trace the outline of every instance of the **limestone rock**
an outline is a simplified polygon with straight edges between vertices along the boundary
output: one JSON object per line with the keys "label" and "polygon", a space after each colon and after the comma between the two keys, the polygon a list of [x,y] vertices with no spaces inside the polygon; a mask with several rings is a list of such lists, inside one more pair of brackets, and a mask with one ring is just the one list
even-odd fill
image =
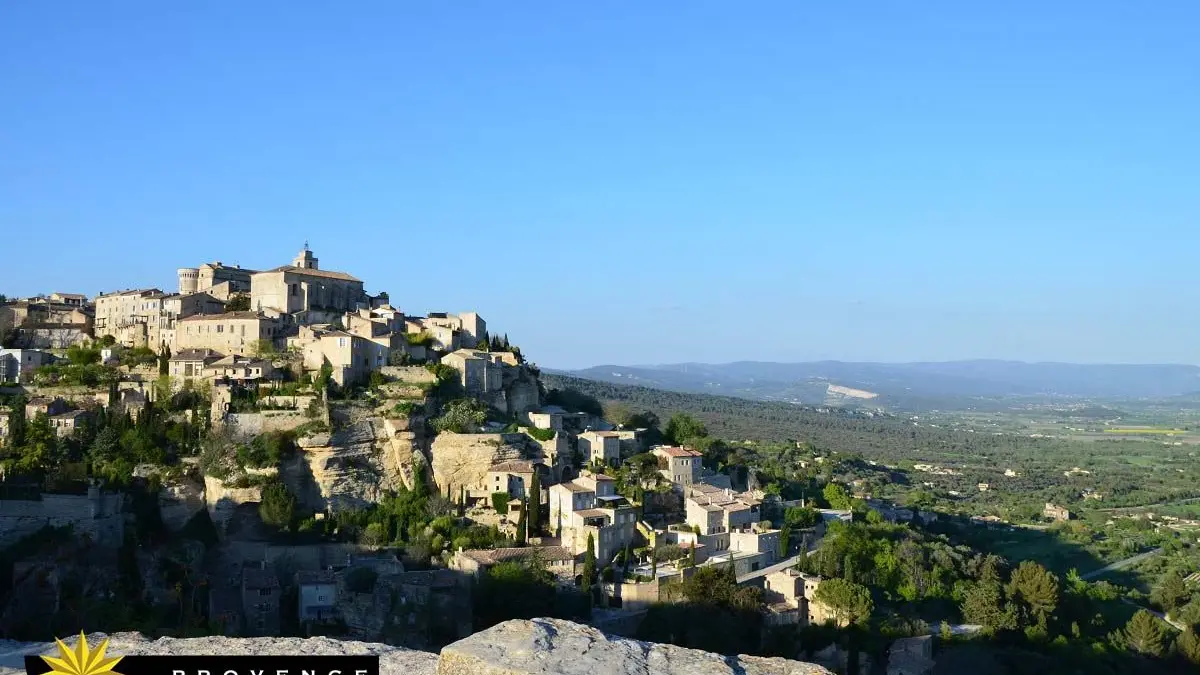
{"label": "limestone rock", "polygon": [[256,504],[261,502],[261,487],[256,486],[244,488],[231,487],[219,479],[205,474],[204,480],[205,486],[205,501],[210,516],[219,533],[225,533],[230,522],[234,517],[239,507],[248,504]]}
{"label": "limestone rock", "polygon": [[159,493],[159,505],[163,524],[170,532],[176,532],[183,528],[197,513],[206,508],[205,489],[203,484],[186,478],[182,483],[171,485],[163,485]]}
{"label": "limestone rock", "polygon": [[[434,675],[437,658],[435,654],[379,644],[337,640],[323,637],[307,638],[244,638],[210,637],[186,639],[161,638],[151,641],[136,633],[118,633],[111,636],[107,654],[114,655],[335,655],[341,654],[360,655],[379,654],[381,675]],[[22,643],[0,640],[0,675],[24,675],[24,655],[58,655],[54,643]],[[95,644],[105,638],[103,634],[88,635],[89,644]],[[72,647],[77,643],[78,636],[64,641]]]}
{"label": "limestone rock", "polygon": [[782,659],[746,656],[722,656],[702,651],[608,636],[591,627],[555,619],[533,619],[508,621],[447,646],[442,651],[437,667],[436,675],[594,675],[598,673],[617,675],[777,675],[830,675],[830,671],[820,666]]}
{"label": "limestone rock", "polygon": [[486,478],[489,467],[496,463],[518,459],[526,459],[535,455],[537,451],[531,451],[529,438],[524,433],[498,434],[461,434],[450,432],[442,432],[435,437],[430,448],[435,481],[440,489],[448,489],[455,495],[461,486],[470,491],[487,491]]}

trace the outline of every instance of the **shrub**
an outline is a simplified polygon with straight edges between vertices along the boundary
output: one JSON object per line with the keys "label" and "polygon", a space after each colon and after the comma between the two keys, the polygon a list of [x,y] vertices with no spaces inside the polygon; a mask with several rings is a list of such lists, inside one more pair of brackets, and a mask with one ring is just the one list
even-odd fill
{"label": "shrub", "polygon": [[495,492],[491,494],[491,499],[494,510],[498,513],[505,514],[508,510],[507,506],[511,498],[507,492]]}
{"label": "shrub", "polygon": [[548,441],[553,440],[557,432],[552,429],[543,429],[535,427],[526,427],[525,432],[531,437],[539,441]]}

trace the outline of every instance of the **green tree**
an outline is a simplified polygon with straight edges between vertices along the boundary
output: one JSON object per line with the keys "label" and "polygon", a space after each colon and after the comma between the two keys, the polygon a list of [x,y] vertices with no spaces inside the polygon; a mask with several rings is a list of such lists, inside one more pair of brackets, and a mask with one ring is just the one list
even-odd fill
{"label": "green tree", "polygon": [[516,546],[523,547],[526,545],[528,532],[528,518],[527,514],[529,507],[528,502],[523,501],[520,510],[516,527]]}
{"label": "green tree", "polygon": [[791,525],[786,523],[785,523],[780,530],[779,539],[779,547],[778,554],[781,559],[787,558],[790,552],[790,545]]}
{"label": "green tree", "polygon": [[247,311],[251,310],[251,299],[249,295],[243,293],[239,293],[230,297],[224,308],[226,312]]}
{"label": "green tree", "polygon": [[1027,560],[1021,562],[1013,572],[1008,587],[1008,594],[1011,600],[1026,611],[1038,623],[1044,622],[1057,608],[1059,600],[1059,585],[1057,577],[1038,563]]}
{"label": "green tree", "polygon": [[850,495],[842,484],[831,482],[825,486],[822,494],[831,509],[842,510],[847,510],[851,508],[852,500]]}
{"label": "green tree", "polygon": [[171,352],[170,347],[164,344],[158,358],[158,369],[160,375],[169,375],[169,362],[172,355]]}
{"label": "green tree", "polygon": [[842,579],[835,578],[822,581],[814,594],[814,599],[830,608],[834,612],[839,624],[865,624],[870,617],[874,607],[870,592],[865,586]]}
{"label": "green tree", "polygon": [[590,596],[592,586],[595,580],[596,570],[596,564],[595,545],[593,536],[590,532],[587,537],[582,578],[582,590]]}
{"label": "green tree", "polygon": [[784,519],[787,524],[795,528],[808,528],[816,526],[821,520],[821,515],[815,508],[807,507],[790,507],[785,510]]}
{"label": "green tree", "polygon": [[1140,609],[1130,620],[1126,626],[1123,633],[1126,642],[1130,649],[1144,655],[1153,656],[1161,656],[1165,648],[1166,634],[1157,617],[1145,609]]}
{"label": "green tree", "polygon": [[18,395],[11,402],[11,406],[9,414],[9,423],[8,442],[9,448],[15,449],[23,445],[25,441],[27,425],[26,412],[27,398],[23,395]]}
{"label": "green tree", "polygon": [[15,469],[20,472],[37,473],[45,473],[57,467],[63,459],[60,455],[60,447],[56,433],[50,424],[49,419],[44,413],[38,413],[28,425],[24,432],[25,440],[19,451],[20,455],[17,460]]}
{"label": "green tree", "polygon": [[541,512],[541,494],[540,477],[538,472],[535,467],[531,481],[529,491],[529,507],[531,510],[528,523],[529,533],[534,536],[540,535],[542,531]]}
{"label": "green tree", "polygon": [[1165,613],[1171,614],[1187,603],[1191,595],[1185,583],[1183,575],[1177,570],[1170,570],[1161,577],[1151,593],[1151,600],[1162,608]]}
{"label": "green tree", "polygon": [[708,431],[702,422],[685,413],[676,413],[670,418],[664,431],[666,439],[674,445],[684,445],[695,439],[708,437]]}
{"label": "green tree", "polygon": [[265,524],[281,530],[291,529],[295,521],[296,501],[282,481],[274,480],[263,487],[259,511],[260,517]]}
{"label": "green tree", "polygon": [[1176,640],[1176,650],[1183,659],[1194,665],[1200,666],[1200,639],[1192,628],[1190,627],[1180,633]]}
{"label": "green tree", "polygon": [[961,608],[964,618],[969,622],[983,626],[985,631],[992,634],[1004,630],[1012,630],[1016,628],[1017,622],[1012,608],[1006,603],[1002,587],[997,578],[988,578],[970,585],[964,593]]}

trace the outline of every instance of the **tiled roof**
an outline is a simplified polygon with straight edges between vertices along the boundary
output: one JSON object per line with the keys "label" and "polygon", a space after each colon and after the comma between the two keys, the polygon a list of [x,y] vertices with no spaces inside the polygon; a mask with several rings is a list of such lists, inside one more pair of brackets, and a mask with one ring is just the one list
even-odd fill
{"label": "tiled roof", "polygon": [[223,355],[210,349],[184,349],[169,358],[169,361],[203,361],[207,359],[221,359]]}
{"label": "tiled roof", "polygon": [[566,481],[557,485],[574,493],[591,492],[595,491],[591,488],[572,481]]}
{"label": "tiled roof", "polygon": [[701,457],[702,453],[683,447],[661,446],[654,449],[654,452],[662,453],[672,457]]}
{"label": "tiled roof", "polygon": [[289,265],[284,265],[267,271],[264,273],[281,272],[285,272],[309,276],[342,280],[356,282],[361,282],[361,280],[351,275],[341,272],[307,268],[302,268]]}

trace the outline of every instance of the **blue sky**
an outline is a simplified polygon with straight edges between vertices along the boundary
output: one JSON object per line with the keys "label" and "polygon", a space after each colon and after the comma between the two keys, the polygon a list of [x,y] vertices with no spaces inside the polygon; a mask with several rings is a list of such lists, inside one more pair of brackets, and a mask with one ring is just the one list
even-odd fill
{"label": "blue sky", "polygon": [[79,2],[0,3],[0,250],[0,291],[12,295],[174,284],[174,268],[214,260],[264,268],[286,263],[307,238],[324,267],[352,272],[409,313],[475,308],[543,366],[726,360],[938,360],[979,357],[1090,362],[1200,362],[1197,265],[1200,235],[1200,4],[1193,2],[659,2],[139,2]]}

